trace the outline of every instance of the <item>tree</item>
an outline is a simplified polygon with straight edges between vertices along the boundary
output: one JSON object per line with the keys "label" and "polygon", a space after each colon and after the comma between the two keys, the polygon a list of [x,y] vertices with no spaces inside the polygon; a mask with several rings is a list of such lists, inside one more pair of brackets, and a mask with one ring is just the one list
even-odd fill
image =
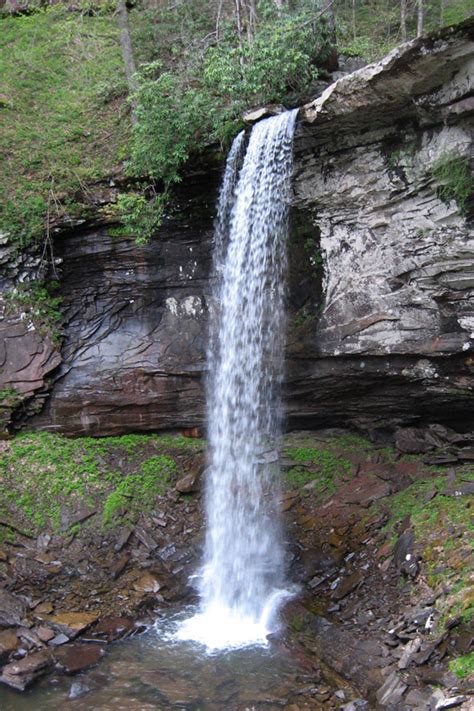
{"label": "tree", "polygon": [[417,0],[417,37],[419,37],[423,34],[424,24],[424,7],[423,0]]}
{"label": "tree", "polygon": [[[130,30],[128,18],[128,13],[125,0],[117,0],[117,17],[120,30],[120,40],[122,53],[129,92],[132,97],[137,93],[139,87],[136,75],[136,68],[131,40]],[[132,123],[136,123],[136,117],[135,113],[136,107],[136,101],[132,98]]]}
{"label": "tree", "polygon": [[407,41],[406,10],[407,12],[407,0],[400,0],[400,29],[402,43]]}

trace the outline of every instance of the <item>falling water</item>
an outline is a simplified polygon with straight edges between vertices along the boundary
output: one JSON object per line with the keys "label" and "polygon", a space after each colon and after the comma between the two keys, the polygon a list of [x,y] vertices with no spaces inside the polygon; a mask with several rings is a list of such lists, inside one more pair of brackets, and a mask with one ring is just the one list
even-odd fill
{"label": "falling water", "polygon": [[297,110],[261,121],[253,128],[242,166],[244,133],[238,135],[230,152],[220,196],[216,226],[214,315],[209,349],[208,420],[210,455],[206,492],[207,524],[205,559],[200,578],[201,611],[181,627],[179,637],[200,641],[210,648],[225,648],[265,642],[267,634],[273,629],[276,610],[285,595],[282,546],[280,541],[276,499],[278,492],[278,463],[274,449],[280,430],[280,394],[282,377],[285,316],[284,306],[289,193],[292,168],[292,141]]}

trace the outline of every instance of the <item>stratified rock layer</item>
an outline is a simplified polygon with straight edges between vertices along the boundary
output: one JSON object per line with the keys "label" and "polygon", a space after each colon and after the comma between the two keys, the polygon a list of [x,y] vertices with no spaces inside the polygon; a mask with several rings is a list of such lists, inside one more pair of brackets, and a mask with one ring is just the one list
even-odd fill
{"label": "stratified rock layer", "polygon": [[[465,199],[450,199],[473,186],[470,162],[472,157],[474,26],[472,22],[433,37],[416,40],[395,50],[383,60],[338,80],[313,102],[302,109],[303,122],[296,143],[295,203],[311,209],[319,232],[324,268],[324,302],[320,318],[305,326],[303,340],[294,334],[289,347],[295,363],[290,371],[290,418],[300,426],[344,419],[366,426],[422,419],[442,420],[465,424],[473,416],[474,272],[473,194]],[[456,169],[463,175],[455,180]]]}
{"label": "stratified rock layer", "polygon": [[210,246],[212,235],[212,213],[206,202],[210,191],[212,210],[215,197],[215,183],[208,179],[204,184],[207,193],[190,184],[187,194],[188,201],[180,207],[180,218],[168,217],[157,236],[145,246],[137,246],[132,238],[112,237],[104,226],[76,232],[57,241],[56,254],[63,260],[62,287],[66,336],[62,351],[63,362],[57,374],[51,398],[41,415],[33,421],[33,426],[71,434],[98,435],[135,431],[192,427],[201,422],[204,409],[201,375],[205,367],[207,295],[209,287]]}

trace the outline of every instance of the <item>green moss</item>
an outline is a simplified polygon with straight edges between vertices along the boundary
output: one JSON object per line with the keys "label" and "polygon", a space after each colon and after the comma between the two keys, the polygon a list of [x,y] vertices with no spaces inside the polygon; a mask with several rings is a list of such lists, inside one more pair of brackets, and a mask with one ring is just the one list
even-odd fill
{"label": "green moss", "polygon": [[365,452],[369,450],[374,449],[374,445],[368,439],[363,437],[363,436],[352,433],[345,434],[336,436],[331,440],[330,445],[331,447],[336,448],[346,449],[350,451],[358,450],[362,452]]}
{"label": "green moss", "polygon": [[433,175],[439,186],[438,191],[439,196],[443,201],[448,202],[454,200],[458,205],[461,214],[465,214],[468,201],[474,191],[474,179],[469,158],[454,154],[447,153],[439,158],[432,170]]}
{"label": "green moss", "polygon": [[110,525],[119,519],[123,522],[134,523],[142,511],[151,509],[154,504],[155,497],[164,494],[169,486],[173,475],[177,472],[176,462],[167,456],[161,455],[152,457],[144,461],[140,467],[140,473],[128,475],[120,481],[115,490],[109,494],[104,504],[103,515],[104,525]]}
{"label": "green moss", "polygon": [[455,673],[459,678],[464,679],[474,675],[474,652],[465,655],[457,658],[453,660],[449,663],[449,667],[451,671]]}
{"label": "green moss", "polygon": [[[310,482],[314,482],[313,490],[316,495],[324,493],[332,494],[336,491],[342,477],[346,477],[352,473],[352,467],[349,461],[332,451],[330,447],[326,448],[317,448],[306,446],[285,449],[285,453],[298,464],[287,472],[287,481],[290,486],[301,488]],[[305,464],[304,468],[301,464]]]}
{"label": "green moss", "polygon": [[11,522],[34,535],[47,527],[58,532],[62,526],[61,515],[63,507],[73,510],[89,506],[98,511],[104,523],[109,525],[119,521],[118,511],[128,521],[136,520],[139,512],[153,507],[156,496],[164,494],[178,474],[177,457],[188,451],[196,451],[196,441],[187,449],[185,438],[161,437],[157,435],[129,435],[99,439],[87,438],[70,439],[50,433],[22,434],[9,443],[0,461],[0,519]]}

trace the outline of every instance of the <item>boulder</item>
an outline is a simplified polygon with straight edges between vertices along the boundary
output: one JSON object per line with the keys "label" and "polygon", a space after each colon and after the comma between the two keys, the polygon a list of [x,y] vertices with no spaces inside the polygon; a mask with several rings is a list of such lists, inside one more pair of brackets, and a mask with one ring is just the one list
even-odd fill
{"label": "boulder", "polygon": [[376,693],[377,700],[381,706],[385,707],[387,706],[397,708],[397,704],[400,704],[403,695],[408,685],[398,676],[396,672],[392,672]]}
{"label": "boulder", "polygon": [[43,650],[32,654],[31,654],[18,661],[11,662],[4,667],[0,676],[0,682],[20,691],[24,691],[34,680],[48,671],[51,667],[53,663],[53,659],[49,650]]}
{"label": "boulder", "polygon": [[19,641],[16,630],[4,630],[0,632],[0,664],[6,661],[11,653],[17,650],[19,646]]}
{"label": "boulder", "polygon": [[365,577],[361,571],[355,571],[348,576],[342,579],[334,590],[333,595],[334,599],[339,600],[345,597],[357,587],[363,579]]}
{"label": "boulder", "polygon": [[53,654],[56,665],[56,667],[66,674],[74,674],[82,671],[98,663],[104,654],[104,650],[99,645],[85,644],[70,644],[55,650]]}
{"label": "boulder", "polygon": [[122,617],[105,617],[88,633],[88,638],[95,640],[103,640],[107,642],[111,642],[129,635],[134,628],[134,624],[132,620]]}
{"label": "boulder", "polygon": [[283,113],[285,109],[282,105],[272,104],[268,104],[268,105],[247,111],[243,115],[243,119],[245,123],[252,124],[257,122],[265,118]]}
{"label": "boulder", "polygon": [[98,616],[96,613],[88,612],[67,612],[48,617],[45,617],[45,621],[60,634],[65,635],[67,638],[72,639],[86,630],[97,620]]}
{"label": "boulder", "polygon": [[133,584],[133,589],[138,592],[145,593],[157,593],[161,589],[161,585],[156,577],[149,573],[143,573]]}
{"label": "boulder", "polygon": [[26,604],[20,598],[4,589],[0,589],[0,627],[20,626],[22,618],[26,615]]}

